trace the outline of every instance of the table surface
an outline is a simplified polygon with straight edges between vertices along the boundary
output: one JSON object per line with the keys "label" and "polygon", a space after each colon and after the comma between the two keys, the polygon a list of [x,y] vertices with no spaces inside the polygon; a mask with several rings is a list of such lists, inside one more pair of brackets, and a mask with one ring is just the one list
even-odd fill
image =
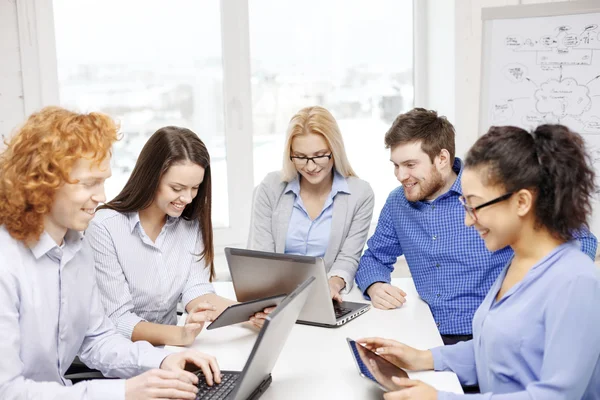
{"label": "table surface", "polygon": [[[326,328],[295,324],[272,372],[273,382],[260,399],[304,399],[308,398],[381,399],[383,392],[375,385],[360,377],[345,338],[359,339],[363,337],[376,336],[393,339],[417,348],[426,349],[442,345],[442,341],[429,308],[419,297],[411,278],[397,278],[391,283],[407,292],[407,301],[401,308],[393,310],[381,310],[373,308],[340,328]],[[257,336],[257,332],[239,324],[212,330],[203,330],[191,348],[216,356],[222,370],[242,370]],[[408,373],[411,378],[421,380],[442,391],[463,393],[455,373],[448,372],[420,371]],[[214,282],[217,294],[234,300],[235,296],[231,282]],[[365,302],[360,292],[355,288],[343,298],[350,301]],[[173,350],[179,347],[167,346]]]}

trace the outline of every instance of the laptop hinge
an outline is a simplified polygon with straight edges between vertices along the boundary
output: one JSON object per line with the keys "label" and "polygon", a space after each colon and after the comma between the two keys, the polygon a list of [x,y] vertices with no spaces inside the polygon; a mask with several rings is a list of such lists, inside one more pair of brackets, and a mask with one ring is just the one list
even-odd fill
{"label": "laptop hinge", "polygon": [[270,385],[272,381],[272,376],[273,375],[269,374],[268,375],[248,398],[248,400],[252,400],[257,399],[267,390]]}

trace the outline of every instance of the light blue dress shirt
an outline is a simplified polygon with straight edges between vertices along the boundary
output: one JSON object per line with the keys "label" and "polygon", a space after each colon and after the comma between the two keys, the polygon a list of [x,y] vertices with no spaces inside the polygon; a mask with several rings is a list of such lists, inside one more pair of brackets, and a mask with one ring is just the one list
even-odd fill
{"label": "light blue dress shirt", "polygon": [[154,323],[175,325],[177,321],[177,305],[179,301],[185,306],[192,300],[202,295],[215,292],[210,280],[210,270],[198,256],[203,251],[203,242],[199,230],[199,222],[169,217],[155,241],[151,240],[144,231],[137,212],[123,213],[112,210],[104,209],[97,212],[85,235],[94,252],[97,282],[106,313],[116,326],[118,331],[126,337],[131,338],[135,325],[141,321],[148,321]]}
{"label": "light blue dress shirt", "polygon": [[10,236],[5,227],[0,226],[0,342],[0,399],[6,400],[19,399],[123,399],[125,395],[124,380],[100,380],[86,381],[73,385],[63,376],[77,354],[87,366],[100,370],[105,376],[128,378],[152,368],[158,368],[169,352],[163,349],[156,349],[147,342],[131,342],[117,333],[112,323],[105,315],[95,282],[93,255],[90,249],[83,243],[81,233],[68,231],[61,249],[45,231],[37,244],[30,248]]}
{"label": "light blue dress shirt", "polygon": [[285,249],[285,254],[291,254],[321,257],[325,255],[329,242],[333,208],[333,201],[338,192],[342,192],[350,194],[346,180],[341,174],[334,170],[334,176],[331,191],[325,202],[321,213],[312,221],[304,205],[300,196],[300,183],[298,178],[290,181],[283,192],[286,193],[292,192],[296,195],[286,238]]}
{"label": "light blue dress shirt", "polygon": [[[469,399],[518,400],[600,400],[600,281],[594,264],[589,257],[580,251],[577,243],[571,242],[559,246],[530,270],[523,279],[509,290],[498,303],[495,299],[505,277],[508,267],[503,270],[475,314],[473,322],[473,340],[432,349],[435,370],[453,370],[463,385],[479,384],[482,395],[467,395]],[[437,395],[439,400],[457,399],[466,396],[442,392]]]}

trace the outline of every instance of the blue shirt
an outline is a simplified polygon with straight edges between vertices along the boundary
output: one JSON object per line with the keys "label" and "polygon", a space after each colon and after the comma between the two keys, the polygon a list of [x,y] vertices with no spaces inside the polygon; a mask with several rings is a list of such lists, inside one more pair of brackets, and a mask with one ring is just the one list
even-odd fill
{"label": "blue shirt", "polygon": [[[404,255],[408,264],[419,296],[429,305],[440,333],[444,335],[466,335],[472,333],[472,319],[475,311],[506,264],[514,253],[510,247],[493,252],[488,251],[475,229],[464,225],[464,210],[458,199],[462,192],[460,181],[462,173],[461,160],[456,158],[453,167],[458,177],[449,190],[431,202],[408,202],[401,187],[396,188],[389,196],[381,212],[376,230],[367,243],[368,247],[360,260],[356,276],[357,285],[365,294],[369,286],[376,282],[389,282],[398,256]],[[584,252],[594,259],[597,245],[597,239],[586,230],[578,233]]]}
{"label": "blue shirt", "polygon": [[210,270],[198,256],[203,251],[203,242],[199,230],[199,222],[169,217],[154,243],[145,233],[140,221],[138,212],[122,213],[112,210],[104,209],[97,212],[84,236],[94,251],[97,283],[106,313],[116,326],[118,331],[126,337],[131,338],[135,326],[141,321],[148,321],[154,323],[175,325],[177,321],[177,304],[180,300],[185,307],[192,300],[202,295],[215,292],[210,280]]}
{"label": "blue shirt", "polygon": [[[600,281],[594,264],[571,242],[558,247],[538,263],[496,303],[495,299],[505,277],[508,266],[500,275],[477,311],[473,321],[473,340],[455,345],[432,349],[435,370],[453,370],[464,385],[479,384],[482,395],[469,395],[467,399],[522,400],[569,400],[573,399],[600,400]],[[462,398],[464,396],[444,392],[438,395],[439,400]]]}
{"label": "blue shirt", "polygon": [[283,193],[293,192],[295,195],[294,205],[286,238],[285,249],[285,254],[291,254],[321,257],[325,255],[329,242],[333,208],[333,201],[338,192],[342,192],[350,194],[346,179],[334,169],[334,176],[331,191],[324,204],[323,209],[319,215],[312,221],[304,205],[300,196],[300,186],[299,179],[295,179],[288,183]]}
{"label": "blue shirt", "polygon": [[125,395],[125,380],[96,380],[86,381],[73,385],[63,376],[77,354],[87,366],[100,370],[105,376],[120,377],[131,377],[151,368],[158,368],[169,352],[163,349],[157,349],[148,343],[141,341],[134,343],[118,334],[110,320],[106,317],[95,282],[93,256],[91,250],[83,241],[80,233],[68,230],[62,248],[45,232],[34,246],[28,247],[11,237],[4,226],[0,226],[0,399],[59,399],[64,400],[107,399],[123,399]]}

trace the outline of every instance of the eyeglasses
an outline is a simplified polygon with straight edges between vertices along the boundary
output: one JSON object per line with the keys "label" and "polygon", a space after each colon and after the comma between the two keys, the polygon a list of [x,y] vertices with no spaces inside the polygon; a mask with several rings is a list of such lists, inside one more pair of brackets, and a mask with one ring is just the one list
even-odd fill
{"label": "eyeglasses", "polygon": [[308,165],[308,161],[312,161],[315,165],[323,167],[326,166],[332,157],[331,153],[327,155],[316,156],[312,157],[298,156],[290,156],[290,160],[297,166],[301,166],[302,167]]}
{"label": "eyeglasses", "polygon": [[500,202],[506,200],[512,196],[515,192],[511,192],[503,195],[485,203],[475,207],[468,205],[465,197],[460,195],[459,200],[466,212],[474,221],[477,221],[477,215],[475,211],[483,208]]}

